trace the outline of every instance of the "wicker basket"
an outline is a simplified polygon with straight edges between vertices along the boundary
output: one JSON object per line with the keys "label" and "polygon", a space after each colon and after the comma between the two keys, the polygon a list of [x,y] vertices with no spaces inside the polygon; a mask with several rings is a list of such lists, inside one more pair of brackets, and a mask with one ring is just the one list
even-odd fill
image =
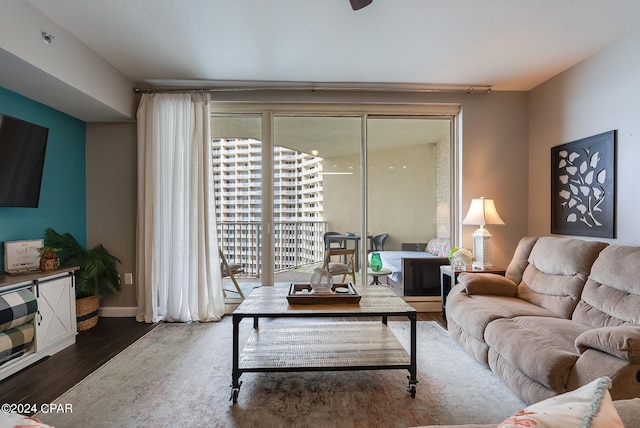
{"label": "wicker basket", "polygon": [[76,300],[76,308],[77,330],[80,331],[88,330],[96,325],[98,321],[99,307],[100,300],[98,296],[90,296]]}

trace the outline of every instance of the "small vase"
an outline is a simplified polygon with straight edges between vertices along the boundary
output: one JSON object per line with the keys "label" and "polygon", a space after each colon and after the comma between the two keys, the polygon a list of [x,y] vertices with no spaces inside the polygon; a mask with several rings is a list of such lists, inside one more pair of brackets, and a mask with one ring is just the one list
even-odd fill
{"label": "small vase", "polygon": [[381,270],[382,266],[381,258],[379,253],[372,253],[371,255],[370,266],[371,270],[375,272],[379,272]]}
{"label": "small vase", "polygon": [[462,271],[466,270],[466,266],[462,260],[456,259],[452,259],[451,263],[452,267],[452,270],[457,271]]}
{"label": "small vase", "polygon": [[315,268],[310,280],[310,283],[313,293],[318,294],[327,294],[332,292],[333,278],[331,274],[327,271],[321,268]]}
{"label": "small vase", "polygon": [[60,266],[60,259],[58,258],[41,258],[40,261],[39,265],[40,269],[41,270],[45,271],[58,269]]}

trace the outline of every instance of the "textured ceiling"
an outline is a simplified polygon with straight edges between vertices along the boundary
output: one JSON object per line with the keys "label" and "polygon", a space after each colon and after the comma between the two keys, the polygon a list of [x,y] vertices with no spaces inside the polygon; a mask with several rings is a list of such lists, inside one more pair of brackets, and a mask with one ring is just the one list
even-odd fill
{"label": "textured ceiling", "polygon": [[350,82],[435,85],[490,85],[497,90],[528,90],[604,48],[618,38],[640,26],[640,0],[376,0],[364,9],[353,11],[347,0],[187,0],[28,0],[35,6],[138,84],[196,86],[215,81],[270,82]]}

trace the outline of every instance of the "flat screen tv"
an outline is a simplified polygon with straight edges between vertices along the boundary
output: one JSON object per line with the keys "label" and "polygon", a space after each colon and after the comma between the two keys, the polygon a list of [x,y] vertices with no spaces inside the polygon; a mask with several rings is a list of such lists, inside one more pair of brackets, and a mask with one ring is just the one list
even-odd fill
{"label": "flat screen tv", "polygon": [[0,207],[25,207],[38,208],[46,147],[48,136],[48,128],[44,127],[0,113]]}

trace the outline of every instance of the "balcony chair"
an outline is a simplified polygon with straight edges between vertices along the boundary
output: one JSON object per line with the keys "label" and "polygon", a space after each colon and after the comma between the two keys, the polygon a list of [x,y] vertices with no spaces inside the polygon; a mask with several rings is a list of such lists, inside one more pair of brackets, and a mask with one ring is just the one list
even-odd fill
{"label": "balcony chair", "polygon": [[[325,251],[331,248],[338,248],[343,249],[347,248],[347,243],[346,239],[336,238],[332,236],[339,235],[343,235],[339,232],[328,231],[324,233],[323,238],[325,247]],[[343,263],[347,263],[346,256],[343,259]]]}
{"label": "balcony chair", "polygon": [[325,247],[325,251],[331,248],[343,248],[341,249],[347,248],[347,244],[345,239],[337,238],[331,236],[336,235],[343,235],[339,232],[333,232],[325,232],[323,236],[324,243]]}
{"label": "balcony chair", "polygon": [[370,250],[373,251],[384,251],[384,243],[387,238],[388,238],[389,234],[388,233],[384,233],[374,236],[371,241],[373,246],[374,247]]}
{"label": "balcony chair", "polygon": [[[356,284],[356,279],[355,275],[354,262],[355,249],[351,248],[348,249],[344,248],[327,248],[325,259],[323,265],[323,269],[327,270],[332,276],[342,275],[341,283],[343,283],[348,275],[352,276],[353,284]],[[332,261],[332,257],[337,257],[339,261],[340,257],[346,257],[346,262],[340,262]]]}
{"label": "balcony chair", "polygon": [[244,269],[238,264],[229,264],[226,259],[221,250],[219,248],[219,254],[221,261],[221,272],[222,278],[229,277],[234,285],[237,291],[230,290],[226,290],[223,285],[223,293],[225,298],[228,292],[236,293],[239,294],[240,298],[244,299],[244,295],[235,277],[236,274],[244,273]]}

